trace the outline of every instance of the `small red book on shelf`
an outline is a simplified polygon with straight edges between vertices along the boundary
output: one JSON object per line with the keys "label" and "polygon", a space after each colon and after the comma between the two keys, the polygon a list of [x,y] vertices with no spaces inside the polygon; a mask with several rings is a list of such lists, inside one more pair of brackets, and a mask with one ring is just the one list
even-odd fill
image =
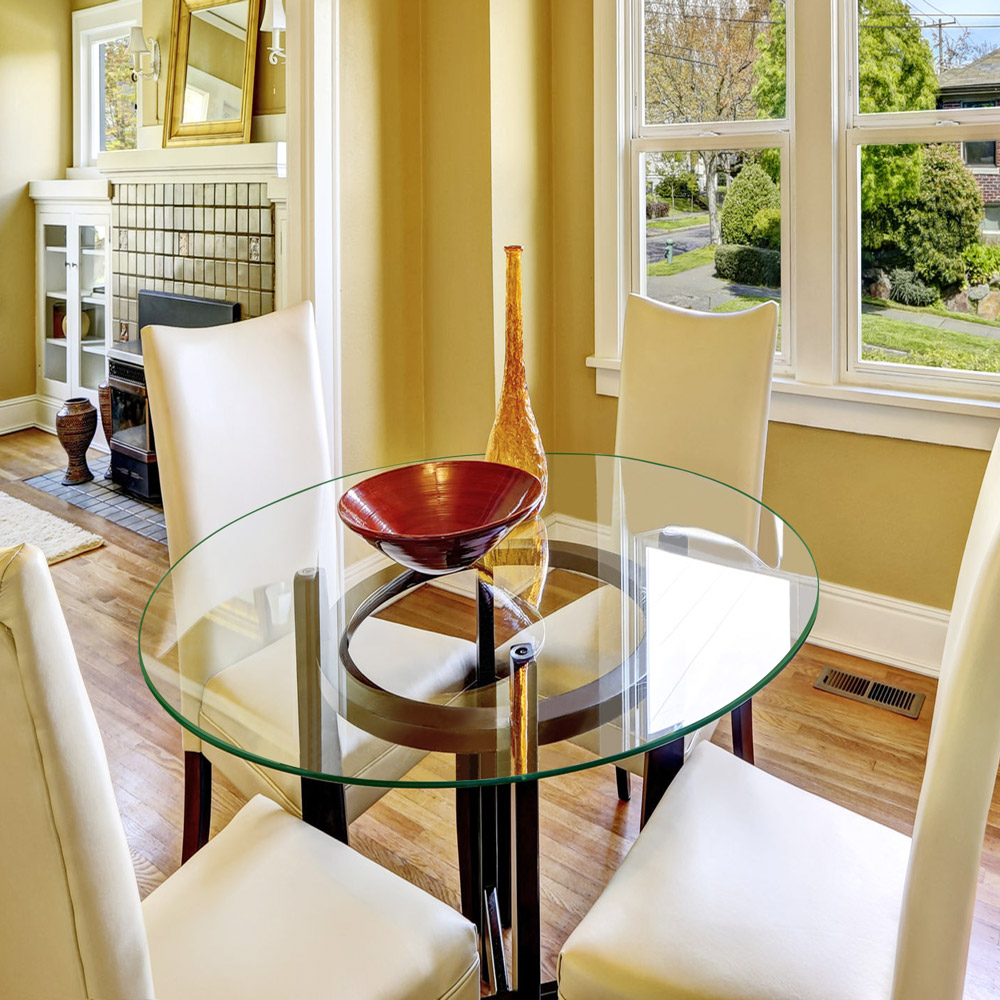
{"label": "small red book on shelf", "polygon": [[57,338],[65,338],[66,334],[63,326],[65,319],[65,309],[60,303],[53,304],[52,315],[53,320],[52,325],[52,337]]}

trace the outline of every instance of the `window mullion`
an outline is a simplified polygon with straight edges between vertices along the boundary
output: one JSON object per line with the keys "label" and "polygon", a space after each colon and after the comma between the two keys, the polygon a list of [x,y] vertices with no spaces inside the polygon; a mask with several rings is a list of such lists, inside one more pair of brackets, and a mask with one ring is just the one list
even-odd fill
{"label": "window mullion", "polygon": [[795,369],[798,380],[820,384],[832,384],[837,378],[840,319],[840,304],[837,292],[840,267],[838,209],[837,132],[829,114],[819,114],[817,110],[838,108],[836,47],[830,43],[836,36],[836,0],[810,0],[795,7],[792,75],[795,79],[793,117],[794,133],[791,156],[792,246],[798,250],[792,275],[791,298],[798,303],[795,337]]}

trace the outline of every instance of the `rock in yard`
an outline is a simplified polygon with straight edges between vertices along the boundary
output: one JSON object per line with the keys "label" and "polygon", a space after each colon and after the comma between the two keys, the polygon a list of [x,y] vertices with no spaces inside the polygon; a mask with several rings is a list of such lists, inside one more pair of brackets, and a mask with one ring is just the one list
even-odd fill
{"label": "rock in yard", "polygon": [[970,301],[978,301],[983,299],[989,294],[990,290],[989,285],[984,283],[972,286],[967,291],[967,296]]}
{"label": "rock in yard", "polygon": [[982,318],[993,320],[997,318],[1000,313],[1000,292],[992,291],[979,302],[978,311],[978,315]]}
{"label": "rock in yard", "polygon": [[944,300],[944,304],[945,308],[951,311],[965,313],[969,312],[970,308],[968,294],[964,289],[956,293],[952,296]]}
{"label": "rock in yard", "polygon": [[881,269],[866,272],[864,278],[866,285],[866,294],[870,297],[885,300],[890,299],[891,289],[891,282],[887,273]]}

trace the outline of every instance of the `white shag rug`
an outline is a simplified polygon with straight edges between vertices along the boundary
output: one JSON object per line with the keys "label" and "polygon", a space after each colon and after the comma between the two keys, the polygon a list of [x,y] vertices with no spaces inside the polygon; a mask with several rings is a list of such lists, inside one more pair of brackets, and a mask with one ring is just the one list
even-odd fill
{"label": "white shag rug", "polygon": [[49,565],[96,548],[104,544],[103,538],[19,499],[0,492],[0,547],[8,547],[27,542],[41,549]]}

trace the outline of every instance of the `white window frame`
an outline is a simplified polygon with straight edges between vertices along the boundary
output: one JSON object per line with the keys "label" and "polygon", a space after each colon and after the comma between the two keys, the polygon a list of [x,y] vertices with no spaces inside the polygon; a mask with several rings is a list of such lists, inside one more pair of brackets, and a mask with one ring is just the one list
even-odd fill
{"label": "white window frame", "polygon": [[[887,373],[876,365],[855,362],[859,312],[858,184],[848,182],[848,164],[857,162],[857,145],[869,142],[948,141],[1000,136],[1000,109],[984,124],[983,108],[870,115],[855,114],[851,81],[858,79],[854,41],[855,0],[802,0],[789,5],[788,51],[790,64],[788,105],[789,153],[782,156],[782,169],[788,171],[791,206],[789,225],[790,267],[786,281],[783,262],[783,342],[788,340],[788,366],[777,367],[772,388],[771,420],[802,425],[989,450],[1000,426],[1000,386],[975,374]],[[627,83],[633,67],[629,33],[638,0],[594,0],[595,118],[595,346],[586,364],[595,369],[598,394],[618,395],[624,303],[635,275],[633,256],[633,145]],[[690,128],[691,149],[710,138],[696,133],[724,129],[700,124]],[[793,243],[796,233],[809,233],[809,244],[800,255]],[[760,122],[752,125],[775,139],[774,123]],[[810,108],[834,107],[834,117],[806,113]],[[744,123],[732,123],[743,137],[753,130]],[[733,131],[720,145],[733,147]],[[682,127],[668,126],[679,138]]]}
{"label": "white window frame", "polygon": [[[98,70],[93,58],[94,45],[128,34],[131,27],[142,24],[142,0],[114,0],[111,2],[72,13],[73,133],[74,166],[78,168],[96,168],[98,137],[100,125],[96,111],[96,78]],[[137,108],[142,108],[142,77],[137,81]],[[137,121],[137,134],[140,125]]]}

